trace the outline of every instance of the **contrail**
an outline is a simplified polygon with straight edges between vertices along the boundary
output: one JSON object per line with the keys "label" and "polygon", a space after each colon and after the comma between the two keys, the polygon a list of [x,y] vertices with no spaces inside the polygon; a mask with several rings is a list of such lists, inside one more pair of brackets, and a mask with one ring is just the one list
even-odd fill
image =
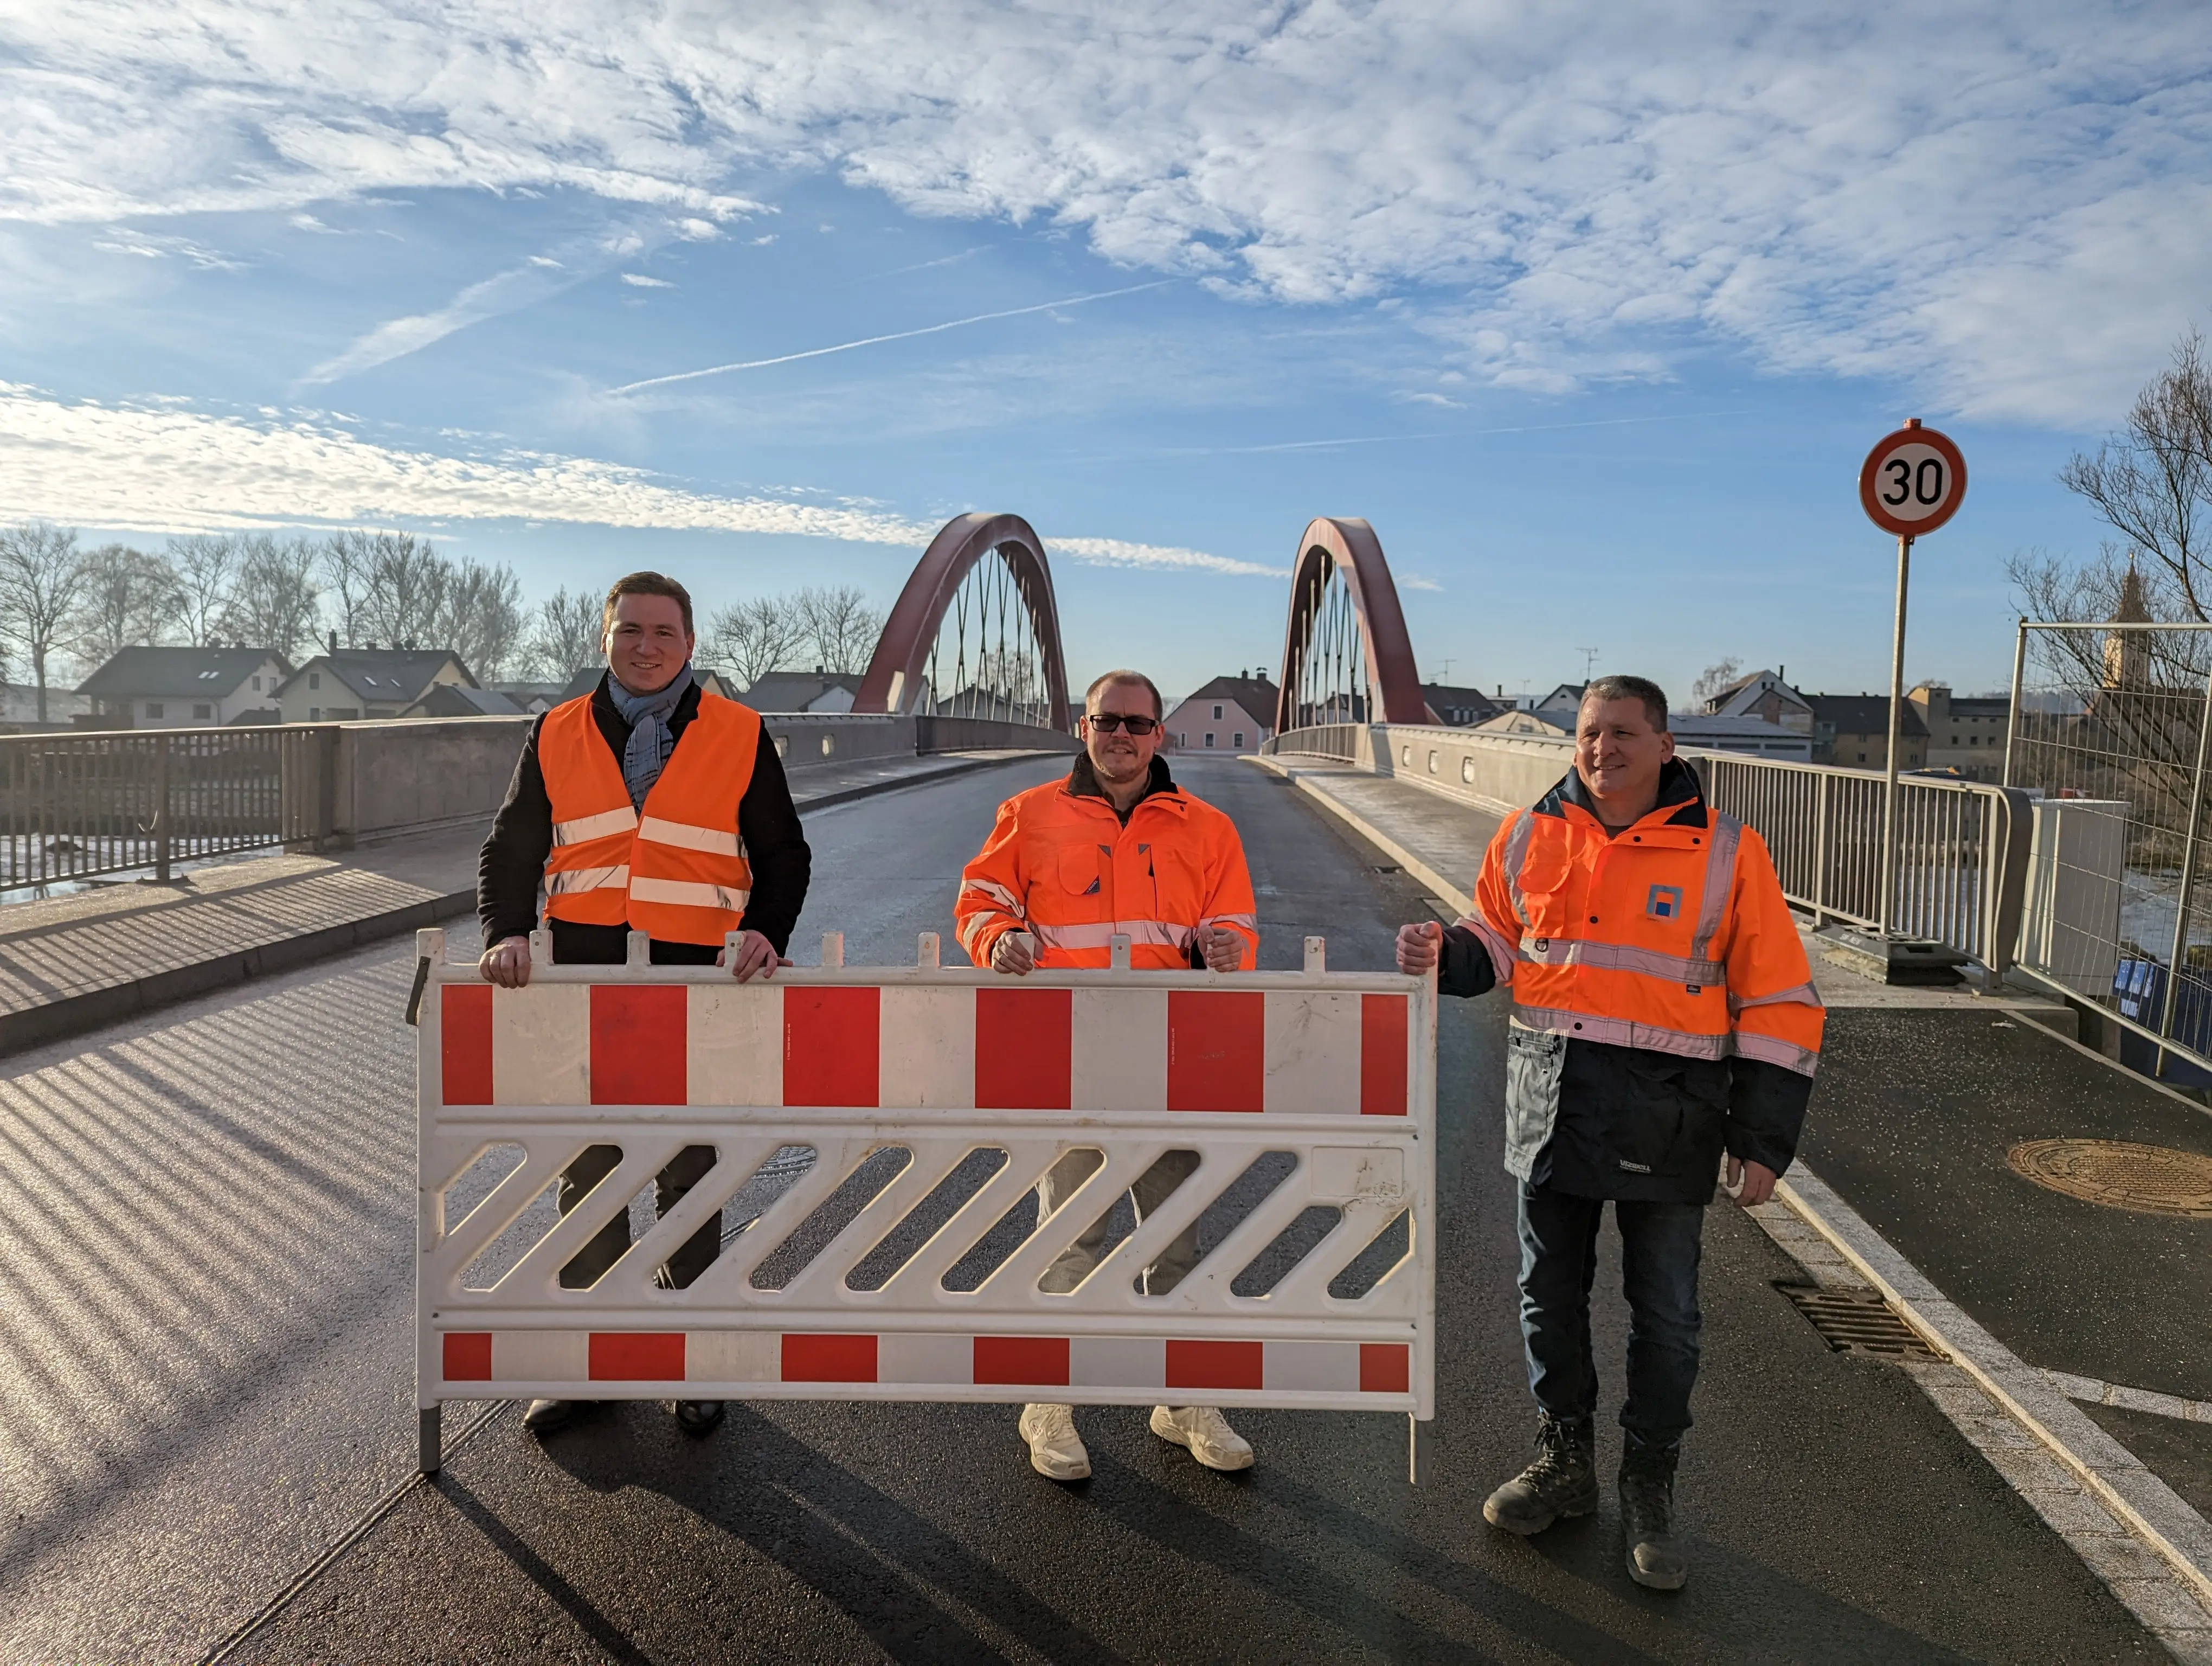
{"label": "contrail", "polygon": [[981,322],[1029,314],[1156,289],[1178,280],[1166,279],[1015,308],[984,313],[922,327],[754,361],[735,362],[639,380],[609,390],[611,394],[619,394],[728,373],[775,366],[890,342],[938,333]]}

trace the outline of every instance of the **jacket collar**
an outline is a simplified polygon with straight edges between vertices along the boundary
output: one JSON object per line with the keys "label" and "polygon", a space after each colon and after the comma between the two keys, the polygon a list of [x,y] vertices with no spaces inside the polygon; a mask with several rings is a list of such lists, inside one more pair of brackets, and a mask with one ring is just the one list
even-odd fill
{"label": "jacket collar", "polygon": [[[1110,811],[1114,809],[1112,801],[1098,781],[1086,751],[1079,752],[1062,791],[1069,797],[1097,799]],[[1156,754],[1152,760],[1146,788],[1131,808],[1131,815],[1144,802],[1158,795],[1170,800],[1175,807],[1182,807],[1182,795],[1171,777],[1164,758]],[[1117,818],[1126,824],[1128,818],[1115,812]]]}
{"label": "jacket collar", "polygon": [[[1663,766],[1658,782],[1658,797],[1653,810],[1637,824],[1657,820],[1657,824],[1705,829],[1711,820],[1697,775],[1679,757],[1668,760]],[[1571,767],[1565,777],[1533,806],[1533,813],[1565,818],[1567,807],[1573,806],[1602,824],[1578,771]]]}

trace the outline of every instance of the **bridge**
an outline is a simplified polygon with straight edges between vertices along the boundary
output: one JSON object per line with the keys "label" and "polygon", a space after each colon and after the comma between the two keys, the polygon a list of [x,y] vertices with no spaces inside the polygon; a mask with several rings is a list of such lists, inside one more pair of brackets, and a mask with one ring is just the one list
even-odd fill
{"label": "bridge", "polygon": [[[1243,1411],[1261,1463],[1233,1477],[1199,1469],[1122,1407],[1080,1413],[1095,1477],[1066,1490],[1031,1474],[1006,1406],[760,1399],[695,1443],[653,1402],[623,1402],[541,1444],[501,1399],[448,1407],[438,1474],[419,1477],[414,1418],[416,1086],[408,929],[439,922],[468,955],[474,848],[518,744],[513,719],[0,741],[0,831],[14,881],[62,891],[0,912],[0,1211],[8,1300],[0,1391],[0,1659],[16,1660],[923,1661],[2212,1659],[2212,1200],[2126,1168],[2126,1147],[2212,1157],[2212,1121],[2171,1079],[2191,1062],[2188,897],[2152,922],[2179,937],[2164,998],[2124,1009],[2112,982],[2140,937],[2147,826],[2167,800],[2033,796],[2034,748],[2081,751],[2085,719],[2057,739],[2020,714],[2014,784],[1908,781],[1896,890],[1879,890],[1880,777],[1710,753],[1693,758],[1715,798],[1773,846],[1832,1012],[1801,1168],[1774,1205],[1711,1211],[1704,1279],[1707,1349],[1680,1493],[1695,1572],[1679,1598],[1628,1583],[1612,1509],[1526,1541],[1485,1528],[1480,1498],[1524,1461],[1531,1422],[1515,1317],[1512,1183],[1499,1166],[1504,1014],[1498,1002],[1446,1003],[1437,1033],[1437,1408],[1423,1484],[1407,1483],[1403,1418],[1352,1411]],[[1488,833],[1569,767],[1561,742],[1444,727],[1422,705],[1409,621],[1367,522],[1323,517],[1297,534],[1274,734],[1254,757],[1171,756],[1178,778],[1237,821],[1260,899],[1261,968],[1295,971],[1318,936],[1333,969],[1384,968],[1398,924],[1460,912]],[[805,816],[817,871],[793,957],[912,967],[1001,797],[1064,772],[1073,744],[1048,544],[1018,515],[967,515],[933,539],[890,614],[850,714],[765,714]],[[1964,969],[1948,982],[1881,982],[1852,933],[1887,926]],[[1595,1311],[1601,1377],[1614,1391],[1626,1325],[1610,1234]],[[1200,1222],[1209,1254],[1254,1204],[1231,1189]]]}

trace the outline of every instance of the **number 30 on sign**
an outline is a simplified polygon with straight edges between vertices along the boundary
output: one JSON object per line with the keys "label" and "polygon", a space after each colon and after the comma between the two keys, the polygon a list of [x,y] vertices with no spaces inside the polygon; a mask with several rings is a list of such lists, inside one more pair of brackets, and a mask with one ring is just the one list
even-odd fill
{"label": "number 30 on sign", "polygon": [[1964,497],[1967,481],[1966,466],[1959,447],[1948,436],[1914,420],[1884,438],[1869,453],[1859,474],[1859,493],[1865,513],[1881,529],[1900,537],[1915,538],[1942,526],[1953,516]]}

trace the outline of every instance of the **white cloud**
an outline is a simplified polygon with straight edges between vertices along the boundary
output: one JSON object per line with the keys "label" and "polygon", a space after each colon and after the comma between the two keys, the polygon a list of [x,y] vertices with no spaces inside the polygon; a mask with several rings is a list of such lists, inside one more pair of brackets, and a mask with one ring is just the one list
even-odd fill
{"label": "white cloud", "polygon": [[[866,502],[797,502],[778,498],[726,496],[672,487],[643,471],[590,459],[531,453],[456,456],[380,446],[310,412],[258,423],[185,409],[165,398],[125,407],[57,399],[38,389],[0,381],[0,520],[38,518],[128,532],[157,534],[318,525],[446,523],[483,520],[789,535],[907,547],[918,556],[937,529]],[[1278,570],[1190,550],[1105,539],[1045,538],[1048,554],[1098,564],[1206,569],[1281,577]]]}
{"label": "white cloud", "polygon": [[621,276],[621,280],[623,283],[635,287],[651,289],[672,289],[676,287],[672,283],[646,275],[624,271]]}
{"label": "white cloud", "polygon": [[2198,4],[1917,0],[1837,9],[1717,0],[1627,9],[1589,0],[1545,8],[1437,0],[1255,8],[1228,0],[1090,0],[1041,9],[973,0],[830,0],[743,9],[580,0],[298,9],[276,0],[198,0],[188,9],[87,0],[15,9],[0,27],[0,112],[11,142],[0,216],[56,222],[274,207],[422,187],[577,191],[660,209],[693,236],[757,207],[728,186],[750,167],[828,166],[921,213],[1071,227],[1114,261],[1206,277],[1227,292],[1305,304],[1404,295],[1457,368],[1495,384],[1544,391],[1611,377],[1655,377],[1697,344],[1739,344],[1770,368],[1907,377],[1952,407],[2056,422],[2101,419],[2123,402],[2205,299],[2212,271],[2212,36]]}

